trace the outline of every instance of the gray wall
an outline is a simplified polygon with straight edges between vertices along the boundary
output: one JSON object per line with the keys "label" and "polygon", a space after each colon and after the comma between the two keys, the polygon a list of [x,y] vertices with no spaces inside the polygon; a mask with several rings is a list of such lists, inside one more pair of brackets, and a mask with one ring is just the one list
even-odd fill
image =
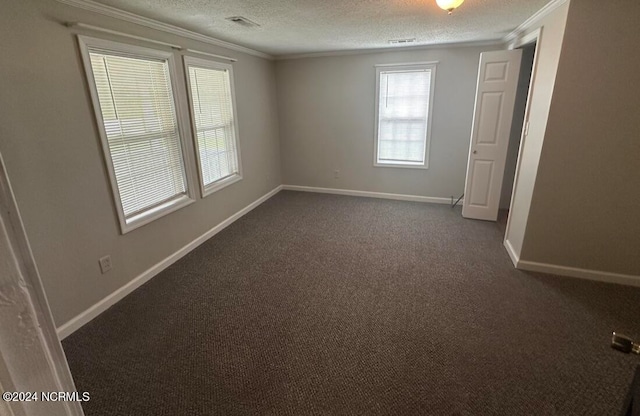
{"label": "gray wall", "polygon": [[[27,231],[57,325],[61,325],[130,281],[242,208],[281,184],[274,62],[163,33],[66,6],[50,0],[3,0],[0,16],[2,64],[0,70],[0,150],[5,160]],[[74,34],[58,22],[78,21],[198,49],[237,57],[239,61],[234,64],[240,137],[244,174],[243,180],[189,206],[124,235],[120,234],[89,96]],[[107,254],[112,256],[114,269],[104,276],[99,273],[98,258]],[[122,39],[101,34],[103,38]]]}
{"label": "gray wall", "polygon": [[[480,52],[501,49],[496,45],[478,47],[460,47],[337,56],[278,61],[277,66],[278,104],[282,149],[283,179],[285,184],[437,197],[460,196],[464,188]],[[429,169],[405,169],[373,166],[374,140],[375,64],[416,62],[439,61],[436,78]],[[340,170],[340,178],[334,178],[334,170]]]}
{"label": "gray wall", "polygon": [[635,275],[640,275],[640,58],[637,52],[640,39],[640,3],[634,0],[619,0],[608,2],[586,1],[571,1],[563,47],[531,207],[521,259],[566,266]]}

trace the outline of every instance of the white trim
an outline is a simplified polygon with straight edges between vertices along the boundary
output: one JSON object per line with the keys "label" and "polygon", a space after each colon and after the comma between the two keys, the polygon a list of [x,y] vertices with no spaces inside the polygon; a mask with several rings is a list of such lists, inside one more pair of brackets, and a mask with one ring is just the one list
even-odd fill
{"label": "white trim", "polygon": [[[437,68],[437,61],[424,63],[408,63],[384,64],[374,65],[376,73],[375,87],[374,130],[374,143],[373,166],[378,167],[394,168],[425,169],[429,168],[430,149],[435,91],[435,84]],[[414,71],[418,70],[430,73],[429,102],[426,117],[426,133],[424,139],[424,150],[422,162],[384,161],[379,158],[379,135],[380,83],[381,74],[388,72],[395,72]]]}
{"label": "white trim", "polygon": [[506,250],[514,266],[514,267],[518,268],[519,260],[519,256],[516,252],[511,243],[511,242],[506,239],[505,239],[503,243]]}
{"label": "white trim", "polygon": [[62,340],[86,324],[113,305],[171,265],[206,241],[261,204],[279,192],[283,187],[280,185],[209,230],[168,257],[157,263],[145,271],[123,286],[101,300],[86,310],[57,328],[58,337]]}
{"label": "white trim", "polygon": [[516,39],[520,35],[524,32],[528,30],[535,25],[538,21],[542,19],[564,4],[570,0],[551,0],[550,2],[530,17],[502,39],[502,41],[506,43],[510,43]]}
{"label": "white trim", "polygon": [[[521,37],[514,40],[508,47],[510,49],[522,48],[523,47],[534,42],[539,43],[541,42],[542,30],[544,29],[540,26],[539,28]],[[537,44],[536,46],[536,53],[537,51]]]}
{"label": "white trim", "polygon": [[125,234],[152,222],[155,220],[172,213],[197,201],[188,195],[181,195],[173,199],[157,206],[144,211],[139,214],[130,217],[127,223],[125,223],[122,233]]}
{"label": "white trim", "polygon": [[215,58],[226,60],[233,62],[237,62],[238,60],[237,59],[221,55],[206,52],[187,48],[187,49],[184,50],[184,52],[202,55],[210,57]]}
{"label": "white trim", "polygon": [[531,109],[531,103],[538,72],[539,53],[541,47],[543,31],[543,27],[540,27],[520,39],[513,42],[509,47],[511,49],[520,48],[535,41],[536,43],[526,101],[525,112],[521,129],[518,152],[511,195],[512,195],[509,205],[509,214],[507,218],[507,222],[505,232],[505,244],[511,232],[511,215],[514,211],[514,197],[516,194],[520,178],[522,154],[524,151],[524,145],[528,136],[528,129],[525,128],[529,122],[529,118]]}
{"label": "white trim", "polygon": [[129,38],[146,42],[153,43],[158,45],[170,47],[174,49],[181,49],[181,46],[174,44],[168,43],[134,35],[132,35],[122,32],[108,29],[96,26],[83,23],[75,22],[70,22],[65,24],[65,26],[71,29],[74,28],[78,28],[100,32]]}
{"label": "white trim", "polygon": [[[196,159],[200,184],[201,196],[203,198],[225,187],[237,182],[243,178],[243,174],[239,133],[239,124],[237,111],[233,65],[189,56],[183,56],[184,67],[186,82],[190,120],[194,145],[196,154]],[[233,118],[232,123],[236,153],[235,155],[238,171],[228,178],[221,179],[205,185],[202,170],[202,163],[200,159],[200,153],[197,129],[193,106],[192,88],[189,70],[191,66],[198,68],[210,69],[227,72],[229,76],[229,88],[231,97],[232,115]]]}
{"label": "white trim", "polygon": [[[216,181],[211,183],[203,188],[202,193],[202,197],[204,198],[214,193],[215,192],[233,184],[242,180],[243,176],[239,172],[228,177]],[[239,160],[237,164],[240,164]]]}
{"label": "white trim", "polygon": [[521,270],[565,276],[603,282],[620,284],[624,285],[640,287],[640,276],[636,275],[630,275],[585,269],[527,261],[519,260],[517,268]]}
{"label": "white trim", "polygon": [[[177,81],[177,74],[173,52],[158,50],[102,39],[78,35],[78,41],[92,102],[106,166],[114,199],[114,203],[118,217],[121,233],[125,234],[188,205],[195,202],[194,187],[194,182],[189,170],[189,149],[186,144],[187,131],[184,125],[183,105],[180,99],[181,93],[180,85]],[[174,109],[178,131],[185,184],[186,188],[184,195],[177,195],[165,203],[145,210],[141,213],[131,218],[127,219],[124,212],[115,172],[113,161],[109,146],[92,66],[89,49],[93,47],[117,53],[130,55],[134,57],[160,59],[166,62],[168,66]]]}
{"label": "white trim", "polygon": [[375,64],[374,67],[386,67],[407,66],[422,66],[435,65],[439,64],[439,61],[425,61],[423,62],[413,62],[397,64],[395,63],[379,64]]}
{"label": "white trim", "polygon": [[444,204],[450,205],[451,203],[450,198],[434,197],[411,195],[387,193],[354,190],[330,188],[313,187],[293,185],[283,185],[281,189],[285,190],[318,193],[342,195],[394,200],[408,201],[425,203]]}
{"label": "white trim", "polygon": [[[503,44],[508,37],[476,41],[457,42],[425,45],[417,45],[401,47],[390,47],[366,49],[327,51],[319,52],[287,54],[274,56],[257,50],[222,40],[143,16],[90,0],[55,0],[60,3],[86,10],[120,20],[190,39],[259,57],[271,60],[305,59],[309,58],[379,53],[449,48],[491,46]],[[568,0],[558,0],[563,2]]]}
{"label": "white trim", "polygon": [[521,270],[582,279],[640,287],[640,276],[615,273],[593,270],[529,261],[521,260],[511,244],[508,240],[504,240],[504,246],[515,268]]}
{"label": "white trim", "polygon": [[368,54],[413,51],[429,50],[434,49],[443,49],[467,47],[496,46],[505,44],[503,39],[491,39],[491,40],[460,42],[425,45],[420,45],[397,47],[392,47],[368,49],[346,50],[292,54],[279,55],[275,56],[275,60],[291,60],[325,57],[346,56]]}
{"label": "white trim", "polygon": [[[373,166],[383,168],[389,168],[412,169],[416,169],[429,170],[428,163],[411,162],[395,161],[381,162],[374,160]],[[376,141],[376,148],[377,146],[377,139]]]}
{"label": "white trim", "polygon": [[90,0],[55,0],[61,3],[93,12],[106,16],[160,31],[209,44],[267,59],[274,60],[273,56],[256,50],[232,43],[221,40],[176,26],[128,12]]}
{"label": "white trim", "polygon": [[404,51],[461,47],[474,47],[498,45],[502,43],[509,43],[538,20],[546,16],[569,0],[553,0],[504,37],[500,39],[494,39],[478,41],[473,41],[399,47],[331,51],[288,54],[275,56],[256,50],[195,32],[173,25],[152,19],[89,0],[55,0],[61,3],[74,7],[79,8],[138,25],[228,49],[241,52],[271,60],[286,60],[351,55]]}

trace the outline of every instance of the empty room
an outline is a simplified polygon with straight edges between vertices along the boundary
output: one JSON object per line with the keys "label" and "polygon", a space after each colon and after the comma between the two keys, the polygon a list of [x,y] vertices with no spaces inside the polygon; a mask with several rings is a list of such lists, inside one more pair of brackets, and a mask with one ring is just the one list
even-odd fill
{"label": "empty room", "polygon": [[375,0],[312,1],[290,0],[0,0],[0,140],[1,269],[0,284],[0,416],[368,415],[640,415],[640,53],[640,3],[635,0]]}

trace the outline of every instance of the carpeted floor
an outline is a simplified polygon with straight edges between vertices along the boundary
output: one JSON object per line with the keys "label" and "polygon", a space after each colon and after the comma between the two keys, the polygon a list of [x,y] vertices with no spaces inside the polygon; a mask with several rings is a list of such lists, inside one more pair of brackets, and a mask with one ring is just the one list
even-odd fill
{"label": "carpeted floor", "polygon": [[514,269],[502,245],[502,235],[495,223],[465,220],[449,206],[283,191],[226,229],[63,341],[78,390],[91,392],[91,400],[83,405],[87,416],[117,415],[154,416],[213,415],[617,415],[639,359],[612,351],[608,346],[612,329],[640,337],[640,289],[560,277],[524,273]]}

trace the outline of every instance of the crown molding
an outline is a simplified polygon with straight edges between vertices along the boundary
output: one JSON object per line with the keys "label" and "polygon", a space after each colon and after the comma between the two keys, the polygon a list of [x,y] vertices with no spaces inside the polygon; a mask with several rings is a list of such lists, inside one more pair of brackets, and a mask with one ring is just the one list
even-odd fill
{"label": "crown molding", "polygon": [[487,46],[504,45],[503,39],[492,39],[490,40],[463,42],[435,44],[427,45],[420,45],[397,47],[392,47],[368,49],[333,51],[308,53],[284,55],[279,55],[275,56],[275,60],[290,60],[323,57],[355,55],[368,54],[409,51],[452,48],[465,47],[474,47]]}
{"label": "crown molding", "polygon": [[61,3],[74,7],[86,10],[113,18],[171,34],[213,45],[271,60],[275,59],[271,55],[249,48],[229,42],[218,39],[169,24],[145,17],[113,7],[101,4],[91,0],[55,0]]}
{"label": "crown molding", "polygon": [[282,55],[275,56],[256,50],[199,33],[129,12],[91,0],[56,0],[57,2],[96,13],[113,18],[171,34],[236,51],[271,60],[286,60],[338,56],[404,51],[436,49],[460,47],[489,46],[510,43],[521,34],[530,28],[537,22],[570,0],[552,0],[546,5],[511,32],[501,39],[478,41],[397,47],[319,52]]}
{"label": "crown molding", "polygon": [[569,2],[571,0],[551,0],[550,2],[530,17],[524,22],[511,32],[503,38],[503,42],[510,43],[520,36],[521,34],[530,29],[540,20],[548,15],[564,4]]}

